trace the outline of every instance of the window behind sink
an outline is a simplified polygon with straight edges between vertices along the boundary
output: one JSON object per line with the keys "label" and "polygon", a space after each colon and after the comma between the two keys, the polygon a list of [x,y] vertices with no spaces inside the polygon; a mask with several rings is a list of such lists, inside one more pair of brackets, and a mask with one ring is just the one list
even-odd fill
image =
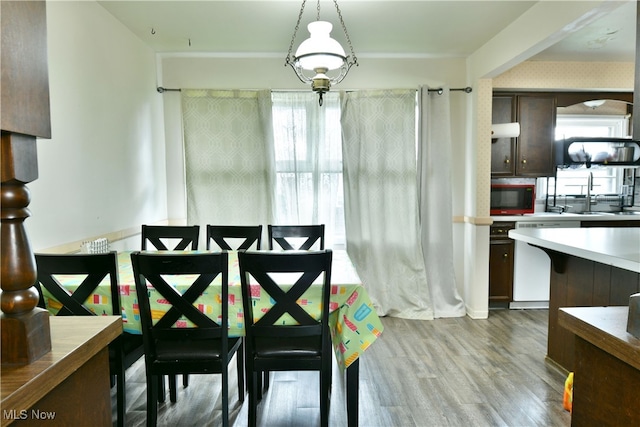
{"label": "window behind sink", "polygon": [[[567,206],[580,205],[587,193],[588,174],[593,174],[593,187],[591,191],[592,196],[598,196],[596,205],[592,206],[592,210],[603,211],[616,210],[615,205],[620,203],[619,195],[626,178],[625,169],[620,167],[603,167],[593,166],[588,168],[584,165],[562,169],[557,169],[556,178],[539,178],[537,184],[537,193],[539,198],[545,198],[548,193],[551,199],[555,194],[556,200],[548,200],[548,204],[552,206]],[[556,122],[556,139],[563,139],[573,137],[623,137],[628,136],[629,124],[629,117],[625,115],[578,115],[558,114]]]}

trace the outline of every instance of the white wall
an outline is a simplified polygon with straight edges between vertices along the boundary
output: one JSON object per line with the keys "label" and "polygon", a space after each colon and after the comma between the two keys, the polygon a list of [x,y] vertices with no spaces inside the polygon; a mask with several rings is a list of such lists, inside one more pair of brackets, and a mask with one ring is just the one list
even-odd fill
{"label": "white wall", "polygon": [[31,191],[30,217],[25,224],[34,251],[77,249],[80,241],[106,235],[110,237],[123,238],[138,230],[143,222],[153,223],[167,219],[165,152],[162,97],[155,90],[155,54],[136,37],[95,2],[47,2],[47,19],[52,138],[38,141],[39,179],[27,185]]}

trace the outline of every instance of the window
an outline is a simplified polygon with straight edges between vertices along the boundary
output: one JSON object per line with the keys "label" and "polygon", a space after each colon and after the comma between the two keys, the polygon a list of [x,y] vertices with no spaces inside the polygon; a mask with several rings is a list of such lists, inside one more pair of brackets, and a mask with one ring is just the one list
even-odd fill
{"label": "window", "polygon": [[624,116],[603,116],[581,115],[557,115],[555,135],[556,140],[574,137],[621,137],[625,136],[628,125],[628,118]]}
{"label": "window", "polygon": [[[592,167],[580,166],[580,167],[558,170],[557,175],[556,195],[587,195],[587,178],[589,173],[593,173],[593,188],[590,194],[618,194],[621,182],[621,169],[610,167]],[[561,115],[557,115],[556,139],[563,139],[573,137],[624,137],[628,128],[628,118],[624,116]],[[550,188],[553,188],[553,182],[551,178]]]}
{"label": "window", "polygon": [[275,212],[276,222],[280,224],[325,224],[325,234],[326,246],[336,248],[345,245],[344,208],[342,178],[342,158],[339,93],[325,93],[323,106],[318,108],[317,94],[309,92],[272,92],[273,106],[272,110],[276,177],[276,189]]}

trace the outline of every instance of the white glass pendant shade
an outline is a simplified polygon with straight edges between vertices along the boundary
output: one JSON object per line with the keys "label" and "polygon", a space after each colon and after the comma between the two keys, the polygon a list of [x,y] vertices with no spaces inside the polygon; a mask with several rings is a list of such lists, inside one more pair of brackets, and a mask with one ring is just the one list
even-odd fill
{"label": "white glass pendant shade", "polygon": [[302,42],[298,48],[295,55],[299,62],[301,68],[308,70],[334,70],[342,67],[346,60],[346,54],[340,43],[330,37],[330,33],[332,29],[332,24],[325,21],[316,21],[307,25],[311,37]]}

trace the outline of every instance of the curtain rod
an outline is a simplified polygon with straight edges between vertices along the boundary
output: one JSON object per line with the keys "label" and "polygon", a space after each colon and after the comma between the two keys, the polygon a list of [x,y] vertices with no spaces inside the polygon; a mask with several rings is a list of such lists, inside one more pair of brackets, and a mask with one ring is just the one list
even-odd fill
{"label": "curtain rod", "polygon": [[[182,90],[180,89],[176,89],[166,88],[159,86],[161,87],[157,87],[157,92],[162,93],[172,91],[179,92]],[[466,88],[451,88],[450,91],[462,91],[466,93],[471,93],[473,88],[469,87],[464,87]],[[439,89],[428,89],[428,92],[437,92],[440,96],[443,92],[443,88],[437,88]]]}
{"label": "curtain rod", "polygon": [[[466,93],[470,93],[472,92],[472,88],[470,87],[466,87],[464,88],[451,88],[450,91],[462,91]],[[428,92],[437,92],[438,95],[441,95],[443,92],[443,88],[440,88],[436,89],[428,89]]]}

